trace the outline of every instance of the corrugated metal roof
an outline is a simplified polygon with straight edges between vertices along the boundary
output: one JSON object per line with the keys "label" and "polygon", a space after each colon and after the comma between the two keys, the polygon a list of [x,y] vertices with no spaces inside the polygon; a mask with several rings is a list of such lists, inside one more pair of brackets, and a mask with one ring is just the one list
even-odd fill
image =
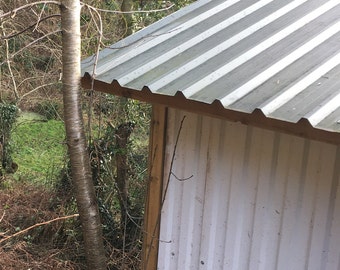
{"label": "corrugated metal roof", "polygon": [[[228,110],[251,114],[255,111],[261,111],[268,119],[277,119],[293,123],[308,122],[313,128],[339,133],[340,127],[340,0],[321,1],[317,0],[245,0],[201,0],[191,5],[102,51],[99,56],[95,74],[95,81],[113,85],[126,89],[171,96],[223,107]],[[84,60],[82,66],[83,74],[93,74],[93,57]]]}

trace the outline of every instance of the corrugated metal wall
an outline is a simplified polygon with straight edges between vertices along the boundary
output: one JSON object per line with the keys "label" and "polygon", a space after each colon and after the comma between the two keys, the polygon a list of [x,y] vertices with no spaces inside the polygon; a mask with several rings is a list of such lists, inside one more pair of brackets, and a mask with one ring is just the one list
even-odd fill
{"label": "corrugated metal wall", "polygon": [[171,270],[203,269],[264,270],[314,270],[340,270],[340,147],[333,145],[309,140],[212,118],[169,109],[169,113],[166,158],[166,174],[168,174],[176,139],[182,118],[186,115],[178,143],[169,183],[162,211],[158,269]]}

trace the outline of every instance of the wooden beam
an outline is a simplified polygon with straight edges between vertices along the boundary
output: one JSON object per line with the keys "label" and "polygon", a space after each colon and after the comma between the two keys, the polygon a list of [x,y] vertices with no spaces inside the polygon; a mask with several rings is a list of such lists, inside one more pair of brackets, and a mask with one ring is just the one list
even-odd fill
{"label": "wooden beam", "polygon": [[142,259],[142,269],[149,270],[157,269],[158,251],[161,208],[161,203],[163,184],[164,171],[163,167],[164,163],[165,141],[167,112],[167,108],[165,106],[156,104],[158,105],[153,105],[150,135],[149,158],[149,177],[147,197],[145,206],[144,225],[144,235]]}
{"label": "wooden beam", "polygon": [[[289,122],[277,119],[267,117],[258,109],[250,113],[241,112],[236,110],[225,109],[218,101],[209,104],[187,99],[180,91],[175,95],[166,95],[153,93],[145,87],[140,91],[122,87],[116,82],[110,84],[99,81],[94,81],[94,90],[147,102],[154,104],[162,104],[166,106],[209,116],[216,117],[235,122],[239,122],[243,124],[267,129],[295,135],[301,137],[338,145],[340,144],[340,132],[319,129],[312,126],[306,119],[302,119],[297,123]],[[82,78],[82,86],[85,88],[91,89],[91,77],[88,75]]]}

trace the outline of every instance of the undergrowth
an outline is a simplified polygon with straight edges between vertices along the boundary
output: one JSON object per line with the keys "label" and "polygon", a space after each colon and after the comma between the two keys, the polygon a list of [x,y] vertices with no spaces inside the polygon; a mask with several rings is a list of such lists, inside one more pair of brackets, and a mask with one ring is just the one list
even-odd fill
{"label": "undergrowth", "polygon": [[17,236],[13,235],[33,225],[55,219],[61,216],[69,215],[63,201],[57,195],[56,191],[48,190],[44,187],[25,183],[21,183],[16,182],[10,188],[0,189],[0,269],[9,270],[19,270],[23,269],[46,270],[50,269],[63,270],[78,270],[85,269],[82,246],[80,237],[74,234],[75,223],[79,226],[79,222],[77,218],[72,218],[49,223],[42,226],[37,226],[26,232]]}
{"label": "undergrowth", "polygon": [[[36,263],[36,269],[83,269],[84,259],[82,247],[82,240],[79,220],[75,219],[60,221],[33,229],[19,237],[13,238],[3,246],[1,242],[1,233],[6,237],[29,227],[35,224],[55,219],[57,217],[71,215],[77,211],[70,178],[69,164],[65,163],[66,152],[64,122],[57,120],[48,120],[43,116],[33,113],[21,113],[12,131],[11,142],[13,160],[18,164],[18,169],[13,175],[6,175],[0,183],[0,216],[5,215],[0,224],[0,265],[6,265],[6,269],[27,269]],[[132,140],[128,148],[134,150],[128,153],[130,189],[131,217],[121,232],[120,224],[119,207],[114,176],[115,172],[114,159],[116,149],[112,144],[115,140],[115,129],[108,131],[106,135],[98,141],[104,143],[105,147],[96,150],[106,159],[100,159],[101,177],[95,179],[103,227],[103,231],[108,261],[108,269],[139,269],[142,234],[142,222],[146,172],[147,142],[140,134]],[[112,152],[105,148],[112,146]],[[136,125],[136,130],[142,127]]]}

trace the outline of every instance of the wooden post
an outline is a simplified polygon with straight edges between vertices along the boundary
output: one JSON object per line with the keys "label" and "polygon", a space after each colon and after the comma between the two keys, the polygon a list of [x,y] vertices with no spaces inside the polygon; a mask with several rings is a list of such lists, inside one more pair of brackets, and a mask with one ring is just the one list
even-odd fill
{"label": "wooden post", "polygon": [[164,163],[165,142],[167,110],[165,106],[156,104],[158,105],[153,105],[151,125],[150,135],[149,158],[149,177],[147,197],[145,206],[144,227],[143,255],[142,258],[142,269],[147,270],[156,270],[157,266],[160,222],[161,205],[164,171],[163,167]]}

